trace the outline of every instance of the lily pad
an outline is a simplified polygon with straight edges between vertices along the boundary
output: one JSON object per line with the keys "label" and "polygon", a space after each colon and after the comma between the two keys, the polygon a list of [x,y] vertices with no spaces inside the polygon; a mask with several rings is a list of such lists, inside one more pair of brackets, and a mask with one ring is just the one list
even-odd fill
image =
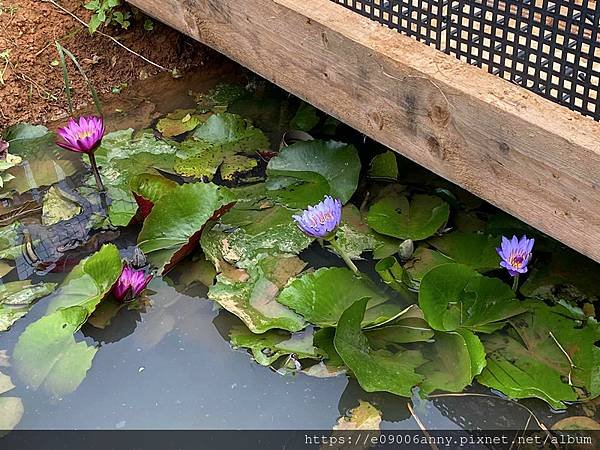
{"label": "lily pad", "polygon": [[439,197],[419,194],[413,196],[409,201],[408,197],[402,195],[388,196],[377,201],[370,207],[368,215],[368,225],[379,233],[401,239],[423,240],[435,234],[448,220],[450,211],[448,204]]}
{"label": "lily pad", "polygon": [[[309,186],[322,184],[324,179],[328,188],[327,193],[333,197],[341,199],[343,203],[347,202],[354,193],[357,187],[361,165],[355,146],[333,141],[316,141],[299,142],[282,149],[278,155],[270,160],[267,169],[267,174],[270,179],[281,177],[295,180],[309,185],[306,189],[311,189]],[[312,204],[322,200],[322,192],[317,190],[312,200]],[[306,205],[296,205],[304,208]]]}
{"label": "lily pad", "polygon": [[[299,258],[290,255],[277,257],[267,257],[247,269],[247,277],[243,279],[234,279],[227,276],[224,272],[217,276],[217,283],[209,289],[208,296],[230,312],[239,317],[253,333],[263,333],[272,329],[280,329],[295,332],[304,328],[307,324],[302,317],[276,301],[280,288],[287,280],[281,279],[281,274],[285,274],[289,278],[304,268],[304,263],[298,264]],[[290,270],[282,270],[286,266],[290,266]]]}
{"label": "lily pad", "polygon": [[71,271],[52,298],[48,307],[48,312],[52,313],[60,309],[77,306],[86,310],[90,314],[94,311],[99,302],[106,296],[121,274],[123,264],[119,251],[115,245],[109,244],[103,246],[98,252],[83,260]]}
{"label": "lily pad", "polygon": [[406,310],[405,306],[391,300],[377,288],[370,280],[356,275],[347,268],[322,268],[314,272],[305,274],[285,287],[277,299],[278,302],[289,307],[301,315],[309,322],[320,327],[335,327],[343,312],[352,304],[358,300],[364,298],[369,298],[364,324],[365,327],[383,324],[401,315]]}
{"label": "lily pad", "polygon": [[395,180],[398,178],[398,167],[396,155],[393,151],[386,151],[386,152],[376,155],[371,162],[368,174],[369,177],[374,179]]}
{"label": "lily pad", "polygon": [[205,118],[201,115],[195,114],[195,110],[178,110],[159,120],[155,127],[164,137],[174,137],[193,130],[204,121]]}
{"label": "lily pad", "polygon": [[260,210],[247,210],[236,206],[220,218],[220,225],[215,227],[203,234],[201,241],[204,251],[215,264],[221,259],[231,264],[236,264],[241,267],[252,265],[264,255],[271,255],[283,253],[290,254],[296,254],[308,247],[313,240],[300,231],[292,219],[293,211],[283,207],[277,206]]}
{"label": "lily pad", "polygon": [[201,126],[197,129],[193,135],[194,138],[202,143],[208,148],[213,148],[220,147],[221,151],[234,150],[237,152],[252,152],[265,149],[269,147],[268,140],[261,130],[252,126],[251,122],[236,114],[225,113],[213,115]]}
{"label": "lily pad", "polygon": [[271,330],[261,334],[255,334],[243,326],[235,326],[230,332],[230,342],[234,348],[245,348],[251,351],[256,362],[264,366],[269,366],[282,356],[293,355],[297,359],[309,358],[316,359],[320,358],[319,350],[313,346],[313,334],[312,330],[305,330],[301,332],[292,334],[282,330]]}
{"label": "lily pad", "polygon": [[426,273],[421,282],[419,293],[419,304],[427,321],[433,329],[441,331],[453,331],[464,328],[480,332],[490,332],[503,327],[506,319],[519,314],[525,311],[521,303],[516,298],[510,287],[498,279],[485,277],[468,266],[453,263],[439,266]]}
{"label": "lily pad", "polygon": [[334,340],[335,347],[344,362],[356,377],[361,387],[368,392],[384,391],[410,398],[412,388],[421,382],[424,378],[415,370],[426,362],[419,351],[409,350],[402,350],[394,354],[384,350],[372,350],[367,338],[361,330],[361,325],[364,320],[368,299],[361,299],[350,305],[340,317]]}
{"label": "lily pad", "polygon": [[440,252],[451,259],[455,262],[467,265],[479,271],[484,272],[499,268],[499,264],[500,258],[495,249],[499,246],[500,238],[496,236],[474,233],[454,232],[443,236],[432,239],[428,242]]}
{"label": "lily pad", "polygon": [[227,189],[211,184],[195,183],[178,186],[164,195],[156,202],[152,211],[146,219],[138,238],[138,246],[147,256],[150,262],[162,272],[192,249],[199,240],[201,231],[207,221],[228,204],[232,202],[232,197]]}
{"label": "lily pad", "polygon": [[97,349],[89,346],[84,342],[76,342],[72,334],[79,329],[87,319],[89,313],[87,309],[77,306],[61,309],[40,319],[29,326],[20,336],[13,353],[14,368],[21,380],[34,390],[42,389],[56,397],[61,397],[76,390],[85,377],[95,355]]}
{"label": "lily pad", "polygon": [[418,288],[424,275],[432,269],[441,265],[454,262],[451,259],[439,252],[420,245],[415,251],[410,260],[404,264],[403,268],[408,278],[406,279],[410,286]]}
{"label": "lily pad", "polygon": [[220,169],[221,179],[228,181],[233,181],[238,174],[241,174],[252,170],[258,166],[257,160],[243,155],[234,155],[224,159],[223,163]]}
{"label": "lily pad", "polygon": [[424,319],[417,317],[412,317],[408,318],[401,318],[388,325],[383,326],[364,332],[373,348],[383,349],[409,343],[422,342],[430,341],[434,337],[435,333],[429,326]]}
{"label": "lily pad", "polygon": [[130,180],[129,187],[134,193],[147,200],[154,203],[160,199],[164,194],[172,190],[178,186],[178,183],[163,176],[158,174],[146,173],[142,173],[135,176]]}
{"label": "lily pad", "polygon": [[320,121],[317,109],[310,105],[306,103],[302,103],[298,109],[295,115],[292,119],[290,123],[290,129],[295,130],[299,130],[307,132],[312,130]]}
{"label": "lily pad", "polygon": [[572,318],[569,310],[561,306],[550,307],[544,304],[531,301],[527,305],[530,312],[510,320],[512,328],[506,333],[498,332],[484,338],[483,343],[488,354],[486,367],[478,379],[480,383],[502,392],[511,398],[523,398],[536,397],[544,400],[556,409],[564,409],[567,402],[596,398],[600,393],[600,349],[595,344],[600,338],[600,327],[596,321],[590,318],[583,324]]}

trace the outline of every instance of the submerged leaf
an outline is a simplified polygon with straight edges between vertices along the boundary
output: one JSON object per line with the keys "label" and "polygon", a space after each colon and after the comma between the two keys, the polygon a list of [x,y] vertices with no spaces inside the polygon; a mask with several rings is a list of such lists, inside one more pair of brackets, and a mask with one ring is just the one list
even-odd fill
{"label": "submerged leaf", "polygon": [[14,350],[13,358],[15,370],[21,380],[35,390],[41,388],[58,398],[76,390],[87,374],[97,349],[89,346],[84,342],[75,342],[73,335],[85,322],[89,314],[88,310],[82,307],[75,306],[56,311],[29,325],[19,338]]}
{"label": "submerged leaf", "polygon": [[146,219],[138,238],[138,246],[147,256],[150,262],[162,272],[167,269],[175,262],[185,256],[200,239],[200,232],[208,220],[233,201],[232,194],[226,189],[213,184],[195,183],[178,186],[164,195],[156,202],[152,211]]}
{"label": "submerged leaf", "polygon": [[344,416],[338,419],[338,423],[332,428],[335,430],[379,430],[382,418],[382,414],[379,410],[369,403],[361,400],[359,400],[359,406],[356,407],[349,411],[349,416]]}
{"label": "submerged leaf", "polygon": [[42,221],[43,225],[49,226],[72,218],[81,213],[81,206],[63,194],[59,188],[53,185],[46,193],[43,200]]}
{"label": "submerged leaf", "polygon": [[375,202],[369,209],[368,218],[369,226],[379,233],[401,239],[423,240],[433,235],[447,222],[450,210],[448,204],[439,197],[419,194],[413,196],[410,201],[406,196],[398,195],[387,196]]}

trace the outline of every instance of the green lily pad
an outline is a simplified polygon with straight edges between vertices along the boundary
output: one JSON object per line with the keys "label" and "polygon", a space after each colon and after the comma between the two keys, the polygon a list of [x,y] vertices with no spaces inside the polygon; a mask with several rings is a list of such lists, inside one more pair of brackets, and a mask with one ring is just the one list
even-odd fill
{"label": "green lily pad", "polygon": [[238,174],[241,174],[252,170],[258,166],[257,160],[243,155],[233,155],[225,158],[220,169],[221,179],[228,181],[233,181]]}
{"label": "green lily pad", "polygon": [[171,113],[165,117],[160,119],[156,125],[156,129],[165,137],[174,137],[193,130],[204,121],[204,117],[195,113],[195,110],[178,110]]}
{"label": "green lily pad", "polygon": [[344,361],[341,358],[335,348],[334,340],[336,331],[336,328],[332,327],[325,328],[322,328],[316,331],[313,336],[313,345],[319,349],[321,354],[325,357],[327,366],[335,373],[339,372],[339,369],[345,367]]}
{"label": "green lily pad", "polygon": [[424,275],[432,269],[443,264],[452,263],[452,260],[441,253],[423,246],[421,246],[416,249],[411,258],[411,259],[404,264],[403,268],[408,278],[404,279],[413,287],[418,287]]}
{"label": "green lily pad", "polygon": [[225,113],[213,115],[201,126],[197,129],[193,135],[194,138],[202,143],[208,148],[212,148],[219,147],[222,152],[229,150],[233,150],[236,152],[254,152],[258,150],[263,150],[269,147],[268,140],[261,130],[253,126],[251,122],[236,114]]}
{"label": "green lily pad", "polygon": [[264,255],[270,255],[283,253],[290,254],[296,254],[308,247],[313,239],[308,237],[298,229],[292,219],[294,211],[278,206],[261,210],[248,210],[235,206],[220,219],[220,226],[212,228],[203,234],[201,242],[204,251],[216,265],[221,259],[229,263],[244,267],[252,265]]}
{"label": "green lily pad", "polygon": [[18,340],[13,353],[14,368],[21,380],[34,390],[42,389],[56,397],[61,397],[76,390],[87,374],[97,349],[89,346],[84,342],[76,342],[72,334],[84,324],[90,312],[83,307],[75,306],[56,311],[51,314],[40,319],[27,327]]}
{"label": "green lily pad", "polygon": [[470,385],[475,375],[479,374],[485,365],[485,352],[483,346],[475,334],[467,330],[447,333],[440,332],[436,333],[432,344],[425,344],[421,346],[425,358],[430,361],[416,369],[424,378],[420,385],[422,393],[427,394],[437,390],[452,392],[461,392],[466,386]]}
{"label": "green lily pad", "polygon": [[235,348],[245,348],[251,351],[256,362],[264,366],[269,366],[282,356],[293,355],[297,359],[310,358],[318,360],[321,356],[318,349],[313,346],[313,334],[312,330],[305,330],[301,332],[292,334],[282,330],[271,330],[261,334],[255,334],[243,326],[237,326],[232,328],[229,335],[231,344]]}
{"label": "green lily pad", "polygon": [[23,238],[21,233],[22,225],[17,221],[9,225],[0,228],[0,258],[5,259],[14,260],[22,254],[22,246]]}
{"label": "green lily pad", "polygon": [[522,304],[518,301],[510,287],[498,279],[483,276],[470,267],[464,265],[451,263],[436,267],[427,272],[421,281],[419,293],[419,304],[427,321],[433,329],[443,331],[453,331],[463,328],[481,332],[490,332],[502,327],[506,319],[524,312]]}
{"label": "green lily pad", "polygon": [[142,173],[133,177],[130,181],[129,187],[133,192],[141,197],[154,203],[160,199],[163,195],[178,186],[178,183],[158,174],[146,173]]}
{"label": "green lily pad", "polygon": [[[307,142],[299,142],[281,150],[279,154],[270,160],[267,169],[267,174],[270,179],[281,177],[298,181],[309,186],[303,191],[303,195],[314,185],[322,185],[324,179],[328,188],[327,193],[333,197],[341,199],[343,203],[347,202],[356,190],[361,166],[355,146],[333,141],[326,142],[316,140]],[[318,188],[310,202],[316,203],[322,200],[322,192]],[[295,205],[303,208],[308,205]]]}
{"label": "green lily pad", "polygon": [[387,150],[386,152],[376,155],[371,162],[368,174],[369,177],[374,179],[395,180],[398,178],[398,166],[395,152]]}
{"label": "green lily pad", "polygon": [[358,259],[366,251],[373,251],[373,257],[376,259],[381,259],[397,253],[400,244],[399,240],[378,234],[372,231],[364,221],[358,208],[351,204],[347,204],[342,211],[342,222],[336,234],[337,245],[352,259]]}
{"label": "green lily pad", "polygon": [[448,204],[439,197],[419,194],[412,197],[411,201],[405,196],[398,195],[385,197],[377,201],[370,207],[368,215],[368,225],[379,233],[401,239],[423,240],[433,235],[447,222],[450,211]]}
{"label": "green lily pad", "polygon": [[169,266],[182,248],[199,237],[200,232],[208,220],[219,210],[232,202],[231,194],[226,189],[213,184],[195,183],[178,186],[162,196],[155,204],[150,214],[146,219],[143,227],[138,237],[138,246],[147,256],[150,262],[162,272]]}
{"label": "green lily pad", "polygon": [[395,257],[388,257],[381,260],[376,264],[375,269],[383,281],[385,283],[391,288],[398,292],[404,293],[406,295],[415,295],[410,293],[409,288],[414,288],[410,278],[405,270],[399,263]]}
{"label": "green lily pad", "polygon": [[334,341],[335,347],[341,358],[356,377],[361,387],[368,392],[383,391],[410,398],[412,388],[423,381],[423,376],[416,372],[417,368],[426,362],[419,351],[409,350],[402,350],[394,354],[384,350],[373,350],[361,328],[369,299],[361,299],[350,305],[343,313],[339,319]]}
{"label": "green lily pad", "polygon": [[498,332],[484,337],[483,342],[488,355],[487,366],[478,378],[480,383],[502,392],[513,399],[535,397],[544,400],[557,410],[566,408],[565,402],[589,399],[600,396],[600,349],[595,344],[600,338],[600,327],[594,319],[590,319],[583,323],[572,318],[569,310],[561,306],[550,307],[544,304],[531,301],[527,305],[530,312],[510,320],[512,326],[506,334]]}
{"label": "green lily pad", "polygon": [[292,119],[290,123],[290,129],[295,130],[299,130],[307,132],[311,131],[320,121],[317,109],[310,105],[306,103],[302,103],[298,109],[295,115]]}
{"label": "green lily pad", "polygon": [[479,271],[484,272],[500,268],[499,267],[500,258],[495,250],[500,244],[500,238],[496,236],[473,233],[453,232],[440,237],[433,238],[428,242],[440,252],[451,259],[455,262],[467,265]]}
{"label": "green lily pad", "polygon": [[115,245],[109,244],[103,246],[98,252],[83,260],[71,271],[50,301],[48,308],[48,314],[61,309],[77,306],[83,308],[90,314],[94,311],[99,302],[106,296],[121,274],[123,265],[119,251]]}
{"label": "green lily pad", "polygon": [[347,268],[322,268],[314,272],[305,274],[299,278],[294,280],[284,288],[277,300],[281,304],[285,305],[300,314],[309,322],[320,327],[331,327],[336,326],[343,312],[352,304],[362,298],[369,298],[364,325],[365,327],[383,324],[397,317],[406,311],[406,306],[393,301],[380,291],[376,287],[370,280],[356,275]]}
{"label": "green lily pad", "polygon": [[373,347],[379,349],[385,349],[391,346],[397,346],[402,344],[420,342],[426,342],[430,340],[434,337],[435,333],[429,326],[424,319],[417,317],[411,317],[407,318],[401,318],[395,321],[391,324],[383,326],[364,332]]}
{"label": "green lily pad", "polygon": [[276,301],[281,288],[289,278],[301,271],[305,264],[296,257],[283,255],[275,257],[266,257],[247,269],[247,276],[241,279],[230,278],[224,272],[217,276],[217,283],[209,289],[208,297],[218,303],[227,310],[240,318],[253,333],[263,333],[272,329],[280,329],[295,332],[304,328],[307,324],[302,317]]}

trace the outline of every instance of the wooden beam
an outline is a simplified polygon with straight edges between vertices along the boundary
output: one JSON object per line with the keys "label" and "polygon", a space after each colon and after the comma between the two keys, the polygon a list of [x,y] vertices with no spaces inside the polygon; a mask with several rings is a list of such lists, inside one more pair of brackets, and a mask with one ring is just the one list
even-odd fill
{"label": "wooden beam", "polygon": [[155,17],[208,45],[360,131],[600,262],[600,124],[387,28],[327,0],[131,0],[133,4]]}

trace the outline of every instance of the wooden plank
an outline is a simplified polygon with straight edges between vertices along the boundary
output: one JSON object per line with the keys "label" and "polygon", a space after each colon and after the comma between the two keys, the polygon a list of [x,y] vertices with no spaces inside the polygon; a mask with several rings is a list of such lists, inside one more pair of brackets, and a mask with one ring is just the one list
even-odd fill
{"label": "wooden plank", "polygon": [[470,66],[326,0],[131,0],[139,8],[215,49],[362,132],[600,262],[600,128],[599,124],[474,67]]}

